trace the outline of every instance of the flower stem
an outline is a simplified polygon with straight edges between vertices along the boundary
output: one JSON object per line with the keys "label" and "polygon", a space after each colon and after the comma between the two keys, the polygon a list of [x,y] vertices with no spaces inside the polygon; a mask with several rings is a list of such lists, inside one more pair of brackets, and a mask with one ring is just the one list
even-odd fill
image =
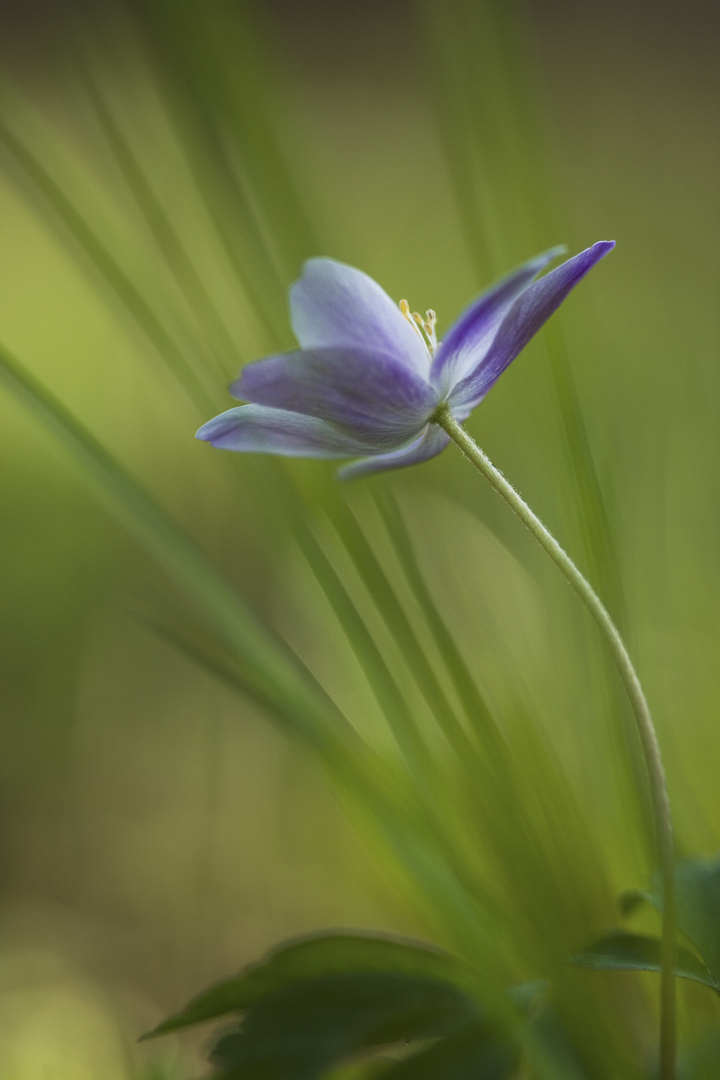
{"label": "flower stem", "polygon": [[550,556],[585,604],[605,638],[631,703],[648,773],[663,887],[661,1000],[660,1059],[660,1080],[675,1080],[676,1034],[674,891],[674,848],[672,818],[665,774],[657,735],[646,698],[624,643],[607,610],[585,577],[528,505],[477,445],[461,424],[452,416],[447,405],[442,404],[431,419],[442,427],[469,460],[486,478],[519,517]]}

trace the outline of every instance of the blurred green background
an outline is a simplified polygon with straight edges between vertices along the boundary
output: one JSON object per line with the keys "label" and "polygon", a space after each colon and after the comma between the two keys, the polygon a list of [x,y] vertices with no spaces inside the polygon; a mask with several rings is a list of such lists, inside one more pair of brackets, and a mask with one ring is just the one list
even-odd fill
{"label": "blurred green background", "polygon": [[[120,5],[8,4],[1,9],[0,341],[93,432],[308,665],[369,742],[392,757],[392,740],[367,680],[296,531],[310,530],[381,649],[422,726],[425,706],[396,639],[353,562],[337,522],[349,506],[435,664],[440,666],[373,496],[390,494],[400,508],[423,575],[515,756],[517,823],[488,795],[480,837],[468,828],[460,845],[508,915],[508,937],[519,950],[551,932],[543,898],[564,895],[576,918],[558,915],[553,946],[569,950],[613,920],[612,894],[645,883],[653,865],[643,805],[631,792],[637,755],[618,688],[586,614],[516,521],[451,448],[431,464],[336,491],[326,463],[262,463],[219,453],[192,440],[199,424],[231,403],[224,388],[243,362],[292,344],[283,296],[305,257],[321,253],[363,268],[395,298],[438,311],[440,330],[494,277],[546,247],[565,242],[571,254],[602,238],[618,245],[517,361],[468,423],[478,441],[590,574],[625,631],[659,725],[682,850],[709,854],[720,848],[720,664],[720,432],[717,10],[708,3],[426,3],[137,3]],[[87,486],[84,471],[10,391],[1,391],[0,526],[2,727],[0,733],[0,1074],[12,1080],[193,1075],[197,1038],[135,1047],[135,1038],[205,985],[248,962],[279,939],[326,926],[366,926],[453,942],[327,782],[314,756],[154,630],[148,621],[189,624],[184,594]],[[619,1011],[636,994],[618,1052],[634,1076],[632,1051],[652,1030],[655,985],[615,979],[601,989]],[[462,801],[435,790],[436,805],[460,837],[466,821]],[[712,1003],[686,998],[686,1031],[720,1019]],[[542,836],[546,882],[522,853]],[[576,829],[557,791],[581,807]],[[574,992],[594,995],[580,975]]]}

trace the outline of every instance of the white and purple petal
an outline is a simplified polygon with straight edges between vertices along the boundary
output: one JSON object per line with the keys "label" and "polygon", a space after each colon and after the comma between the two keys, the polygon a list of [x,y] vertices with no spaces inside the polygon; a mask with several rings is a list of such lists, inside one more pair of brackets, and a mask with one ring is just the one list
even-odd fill
{"label": "white and purple petal", "polygon": [[355,479],[379,472],[405,467],[424,462],[440,454],[449,444],[449,437],[438,425],[430,423],[420,436],[409,444],[392,452],[365,457],[350,463],[337,471],[337,478],[344,480]]}
{"label": "white and purple petal", "polygon": [[285,456],[332,459],[372,453],[375,446],[355,439],[322,420],[285,410],[250,404],[231,409],[214,418],[200,428],[196,437],[218,448],[239,451],[274,454]]}
{"label": "white and purple petal", "polygon": [[429,352],[420,336],[393,301],[376,282],[359,270],[327,258],[314,258],[305,263],[302,276],[290,289],[290,302],[293,330],[303,350],[350,347],[392,356],[420,376],[427,379],[430,361]]}
{"label": "white and purple petal", "polygon": [[473,371],[486,352],[502,321],[516,300],[528,287],[546,265],[566,249],[562,247],[555,247],[533,258],[500,280],[468,306],[447,331],[432,363],[431,380],[443,396],[447,395],[455,385]]}
{"label": "white and purple petal", "polygon": [[413,438],[422,430],[437,404],[437,396],[429,385],[392,356],[350,348],[325,348],[282,354],[247,365],[230,390],[236,397],[259,404],[313,416],[338,426],[354,437],[374,441],[378,448],[393,449]]}
{"label": "white and purple petal", "polygon": [[480,401],[508,366],[560,305],[574,287],[615,245],[613,241],[597,243],[562,264],[525,289],[508,310],[474,369],[455,385],[448,397],[451,407],[470,409]]}

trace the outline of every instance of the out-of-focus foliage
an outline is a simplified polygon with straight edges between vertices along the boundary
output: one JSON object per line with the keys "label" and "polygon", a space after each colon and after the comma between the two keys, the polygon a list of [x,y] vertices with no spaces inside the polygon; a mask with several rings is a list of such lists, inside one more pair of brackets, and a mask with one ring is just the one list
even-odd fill
{"label": "out-of-focus foliage", "polygon": [[[682,848],[718,850],[718,502],[717,150],[714,16],[700,7],[650,6],[480,3],[251,5],[227,0],[141,0],[135,3],[7,10],[3,40],[0,338],[5,349],[2,444],[2,834],[0,1073],[15,1078],[187,1076],[198,1070],[192,1040],[176,1051],[134,1048],[134,1039],[206,984],[235,970],[283,936],[334,924],[409,932],[460,952],[482,972],[489,1005],[508,983],[553,975],[557,1012],[576,1039],[589,1077],[636,1077],[656,1025],[654,976],[598,975],[554,964],[617,921],[612,895],[648,880],[652,859],[646,804],[633,793],[640,768],[621,693],[585,613],[509,514],[451,450],[423,468],[339,489],[325,464],[272,462],[220,454],[192,440],[197,426],[230,403],[224,387],[244,361],[291,344],[284,293],[304,257],[322,253],[364,268],[394,296],[438,311],[441,325],[499,272],[559,241],[573,250],[613,237],[619,247],[505,376],[472,419],[472,432],[589,572],[629,637],[660,728]],[[681,990],[682,1036],[700,1045],[720,1019],[713,994],[691,985]],[[650,916],[637,915],[633,929],[656,931]]]}

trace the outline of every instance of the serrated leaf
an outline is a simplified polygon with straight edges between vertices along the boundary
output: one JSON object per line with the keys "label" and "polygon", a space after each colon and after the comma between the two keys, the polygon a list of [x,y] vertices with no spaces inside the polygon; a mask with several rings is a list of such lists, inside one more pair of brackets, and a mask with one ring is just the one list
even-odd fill
{"label": "serrated leaf", "polygon": [[516,1041],[488,1021],[479,1020],[440,1039],[432,1045],[407,1057],[397,1065],[392,1066],[382,1074],[382,1080],[478,1080],[506,1080],[515,1075],[520,1063],[520,1050]]}
{"label": "serrated leaf", "polygon": [[366,972],[308,979],[285,986],[258,1001],[247,1013],[239,1030],[223,1036],[212,1051],[210,1061],[221,1069],[219,1076],[226,1080],[313,1080],[325,1074],[327,1070],[360,1052],[410,1040],[434,1038],[468,1025],[478,1016],[479,1006],[454,986],[440,981],[406,974],[383,972]]}
{"label": "serrated leaf", "polygon": [[618,896],[617,901],[618,908],[622,916],[626,918],[630,916],[640,907],[644,904],[649,904],[654,907],[656,906],[656,897],[650,892],[643,890],[637,890],[634,889],[625,891]]}
{"label": "serrated leaf", "polygon": [[716,984],[720,984],[720,857],[712,860],[700,859],[684,860],[676,866],[676,923],[680,929],[699,951]]}
{"label": "serrated leaf", "polygon": [[[678,860],[675,870],[675,891],[676,926],[697,949],[704,961],[715,985],[720,985],[720,856],[713,859],[698,858]],[[657,887],[647,891],[634,890],[623,893],[619,899],[621,911],[627,916],[641,903],[645,901],[661,913],[663,909],[662,893]]]}
{"label": "serrated leaf", "polygon": [[[661,971],[661,941],[657,938],[620,932],[615,932],[605,935],[571,958],[571,962],[579,966],[597,970],[630,970]],[[702,961],[689,950],[679,946],[676,956],[675,974],[681,977],[693,980],[720,992],[718,985]]]}
{"label": "serrated leaf", "polygon": [[295,941],[273,950],[266,959],[210,989],[191,1002],[182,1012],[170,1018],[143,1038],[148,1038],[249,1009],[263,998],[302,981],[333,976],[381,973],[437,980],[472,997],[477,989],[476,977],[471,966],[449,954],[425,944],[388,936],[337,933],[320,935]]}

